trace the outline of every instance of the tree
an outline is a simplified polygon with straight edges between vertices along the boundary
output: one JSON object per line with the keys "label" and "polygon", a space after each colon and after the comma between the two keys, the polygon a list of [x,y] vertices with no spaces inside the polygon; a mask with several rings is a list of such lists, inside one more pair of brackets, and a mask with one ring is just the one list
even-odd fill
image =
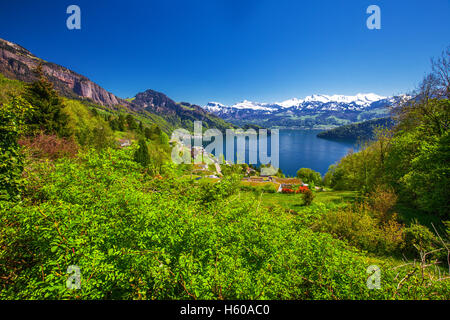
{"label": "tree", "polygon": [[150,128],[146,127],[144,129],[144,135],[146,139],[150,140],[152,136],[152,130]]}
{"label": "tree", "polygon": [[33,106],[32,112],[29,113],[26,122],[32,133],[36,133],[40,131],[49,134],[56,134],[61,137],[67,137],[71,135],[68,125],[68,115],[63,110],[64,106],[62,101],[53,87],[53,85],[45,76],[42,69],[42,64],[39,64],[35,70],[38,80],[26,86],[24,97],[31,106]]}
{"label": "tree", "polygon": [[128,126],[128,128],[131,132],[132,131],[137,129],[137,125],[135,121],[133,116],[130,114],[129,113],[126,117],[126,122]]}
{"label": "tree", "polygon": [[160,144],[164,146],[169,144],[169,138],[167,134],[163,132],[160,132]]}
{"label": "tree", "polygon": [[449,88],[450,84],[450,49],[447,49],[438,60],[432,62],[432,72],[424,78],[410,99],[394,108],[393,113],[398,123],[391,131],[381,130],[377,131],[377,140],[363,145],[360,151],[355,153],[351,152],[338,163],[336,167],[331,167],[326,176],[326,181],[333,189],[358,190],[365,193],[377,190],[377,186],[385,185],[389,188],[393,188],[400,201],[430,214],[448,218],[450,214],[450,167],[448,159],[450,158],[450,136],[449,132],[450,112]]}
{"label": "tree", "polygon": [[138,143],[138,148],[135,152],[134,156],[134,160],[138,163],[140,163],[143,167],[147,167],[150,163],[150,157],[147,145],[145,139],[140,139]]}
{"label": "tree", "polygon": [[117,124],[117,129],[120,131],[124,132],[125,130],[125,116],[122,114],[120,114],[117,120],[118,121]]}
{"label": "tree", "polygon": [[150,139],[152,140],[156,140],[161,136],[161,132],[162,132],[158,125],[152,125],[151,130],[151,135]]}
{"label": "tree", "polygon": [[101,127],[97,127],[93,128],[91,138],[90,144],[92,145],[98,150],[113,146],[113,141],[111,131],[107,126]]}
{"label": "tree", "polygon": [[304,182],[309,184],[313,183],[316,185],[321,185],[322,183],[322,179],[320,173],[308,168],[302,168],[297,171],[297,177],[303,181]]}

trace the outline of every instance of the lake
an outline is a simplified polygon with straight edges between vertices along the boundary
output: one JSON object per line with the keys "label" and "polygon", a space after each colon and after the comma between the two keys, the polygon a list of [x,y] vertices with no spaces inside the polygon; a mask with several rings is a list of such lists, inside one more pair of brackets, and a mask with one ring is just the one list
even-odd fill
{"label": "lake", "polygon": [[351,142],[339,142],[317,138],[317,134],[321,130],[304,130],[284,129],[280,131],[280,141],[279,145],[280,159],[280,167],[285,175],[295,176],[299,168],[310,168],[321,173],[322,177],[327,171],[329,166],[337,162],[349,152],[353,148],[355,148],[355,144]]}
{"label": "lake", "polygon": [[[321,173],[322,177],[327,171],[329,166],[337,162],[349,152],[353,148],[355,148],[355,144],[351,142],[334,141],[317,138],[317,134],[321,130],[307,130],[285,129],[279,129],[279,155],[280,167],[284,175],[295,176],[299,168],[310,168]],[[248,163],[248,142],[246,148],[246,163]],[[226,143],[224,140],[224,152],[226,149]],[[269,141],[269,155],[270,153],[270,138]]]}

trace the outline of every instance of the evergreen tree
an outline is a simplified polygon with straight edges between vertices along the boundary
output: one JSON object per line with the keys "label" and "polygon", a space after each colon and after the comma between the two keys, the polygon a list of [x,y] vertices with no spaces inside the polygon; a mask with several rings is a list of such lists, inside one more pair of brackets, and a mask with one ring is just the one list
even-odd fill
{"label": "evergreen tree", "polygon": [[133,116],[129,114],[126,116],[126,120],[128,127],[128,129],[131,131],[137,129],[137,125],[135,121]]}
{"label": "evergreen tree", "polygon": [[119,131],[125,131],[125,116],[122,114],[120,114],[118,118],[118,126],[117,126]]}
{"label": "evergreen tree", "polygon": [[145,139],[140,139],[138,143],[139,146],[134,155],[134,160],[138,163],[140,163],[143,167],[147,167],[150,163],[150,157],[147,145]]}
{"label": "evergreen tree", "polygon": [[26,86],[25,98],[33,108],[26,120],[26,122],[33,134],[39,131],[49,134],[56,134],[62,137],[70,136],[70,131],[68,127],[68,115],[63,112],[64,104],[53,87],[53,85],[45,76],[42,69],[42,64],[39,64],[34,72],[36,73],[38,80]]}
{"label": "evergreen tree", "polygon": [[162,132],[158,125],[153,124],[151,128],[150,131],[151,129],[150,137],[148,137],[152,140],[156,140],[160,139],[161,133]]}
{"label": "evergreen tree", "polygon": [[144,135],[146,139],[149,139],[147,140],[151,139],[152,135],[152,130],[150,128],[146,127],[145,127],[144,131]]}

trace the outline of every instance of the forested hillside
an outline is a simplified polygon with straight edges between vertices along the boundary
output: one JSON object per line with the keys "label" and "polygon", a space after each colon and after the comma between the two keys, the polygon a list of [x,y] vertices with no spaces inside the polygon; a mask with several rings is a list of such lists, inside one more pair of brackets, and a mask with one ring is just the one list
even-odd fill
{"label": "forested hillside", "polygon": [[381,129],[389,129],[393,127],[395,123],[394,119],[388,118],[381,118],[379,119],[370,120],[358,123],[350,124],[342,126],[332,129],[318,133],[316,137],[327,139],[336,140],[359,141],[361,142],[373,140],[376,136],[376,132]]}

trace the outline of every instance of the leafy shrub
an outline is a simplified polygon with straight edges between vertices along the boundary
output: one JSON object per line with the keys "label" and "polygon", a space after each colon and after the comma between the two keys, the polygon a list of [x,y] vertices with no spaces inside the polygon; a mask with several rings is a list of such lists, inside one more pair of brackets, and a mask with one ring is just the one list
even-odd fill
{"label": "leafy shrub", "polygon": [[0,201],[6,199],[16,199],[19,195],[21,180],[21,176],[23,169],[23,155],[18,140],[19,136],[24,133],[25,129],[24,123],[27,113],[31,110],[31,106],[19,97],[14,97],[10,103],[0,104]]}
{"label": "leafy shrub", "polygon": [[93,147],[99,150],[114,146],[115,144],[113,133],[107,121],[100,117],[95,115],[91,110],[97,110],[95,109],[89,109],[83,102],[75,100],[64,99],[64,106],[65,104],[64,112],[69,115],[69,123],[68,125],[73,133],[76,140],[81,146]]}
{"label": "leafy shrub", "polygon": [[200,184],[199,196],[203,203],[209,203],[223,199],[228,197],[237,192],[240,183],[239,176],[235,175],[227,176],[217,182],[212,182],[206,181]]}
{"label": "leafy shrub", "polygon": [[300,179],[305,183],[317,185],[320,185],[322,182],[322,178],[320,174],[320,173],[308,168],[302,168],[297,171],[297,177]]}
{"label": "leafy shrub", "polygon": [[421,225],[416,221],[409,226],[405,229],[405,239],[407,246],[406,248],[408,253],[412,255],[417,255],[420,251],[424,252],[428,252],[432,251],[436,248],[434,244],[436,244],[437,240],[433,233],[426,227]]}
{"label": "leafy shrub", "polygon": [[369,196],[369,201],[372,208],[375,212],[377,217],[382,221],[386,222],[390,220],[392,216],[391,211],[397,201],[397,196],[392,188],[382,185],[378,185],[375,189]]}
{"label": "leafy shrub", "polygon": [[[107,149],[100,153],[94,152],[82,153],[78,159],[57,159],[48,171],[40,172],[35,179],[46,199],[37,203],[26,200],[19,204],[0,202],[0,299],[378,299],[397,298],[419,298],[428,294],[433,298],[445,298],[449,287],[444,283],[420,287],[420,279],[413,276],[407,282],[407,286],[397,291],[398,281],[410,270],[393,270],[389,263],[367,257],[327,234],[314,232],[284,210],[255,205],[256,198],[235,193],[239,180],[225,179],[223,183],[214,183],[208,188],[189,179],[180,178],[173,175],[175,168],[168,164],[163,166],[163,176],[154,179],[141,172],[140,167],[133,159],[133,148],[119,150]],[[367,290],[367,266],[375,263],[383,269],[382,286],[381,290]],[[67,269],[71,265],[79,266],[81,273],[81,290],[66,289]],[[407,290],[413,284],[417,290]]]}
{"label": "leafy shrub", "polygon": [[315,196],[311,190],[308,189],[303,192],[303,199],[304,205],[308,206],[312,203]]}
{"label": "leafy shrub", "polygon": [[404,230],[401,224],[400,224],[393,219],[386,223],[381,223],[378,219],[374,217],[370,209],[366,205],[362,204],[361,205],[339,209],[337,212],[327,212],[321,218],[316,220],[312,226],[314,230],[328,232],[339,238],[344,238],[348,240],[350,244],[373,253],[386,254],[400,254],[404,244]]}

